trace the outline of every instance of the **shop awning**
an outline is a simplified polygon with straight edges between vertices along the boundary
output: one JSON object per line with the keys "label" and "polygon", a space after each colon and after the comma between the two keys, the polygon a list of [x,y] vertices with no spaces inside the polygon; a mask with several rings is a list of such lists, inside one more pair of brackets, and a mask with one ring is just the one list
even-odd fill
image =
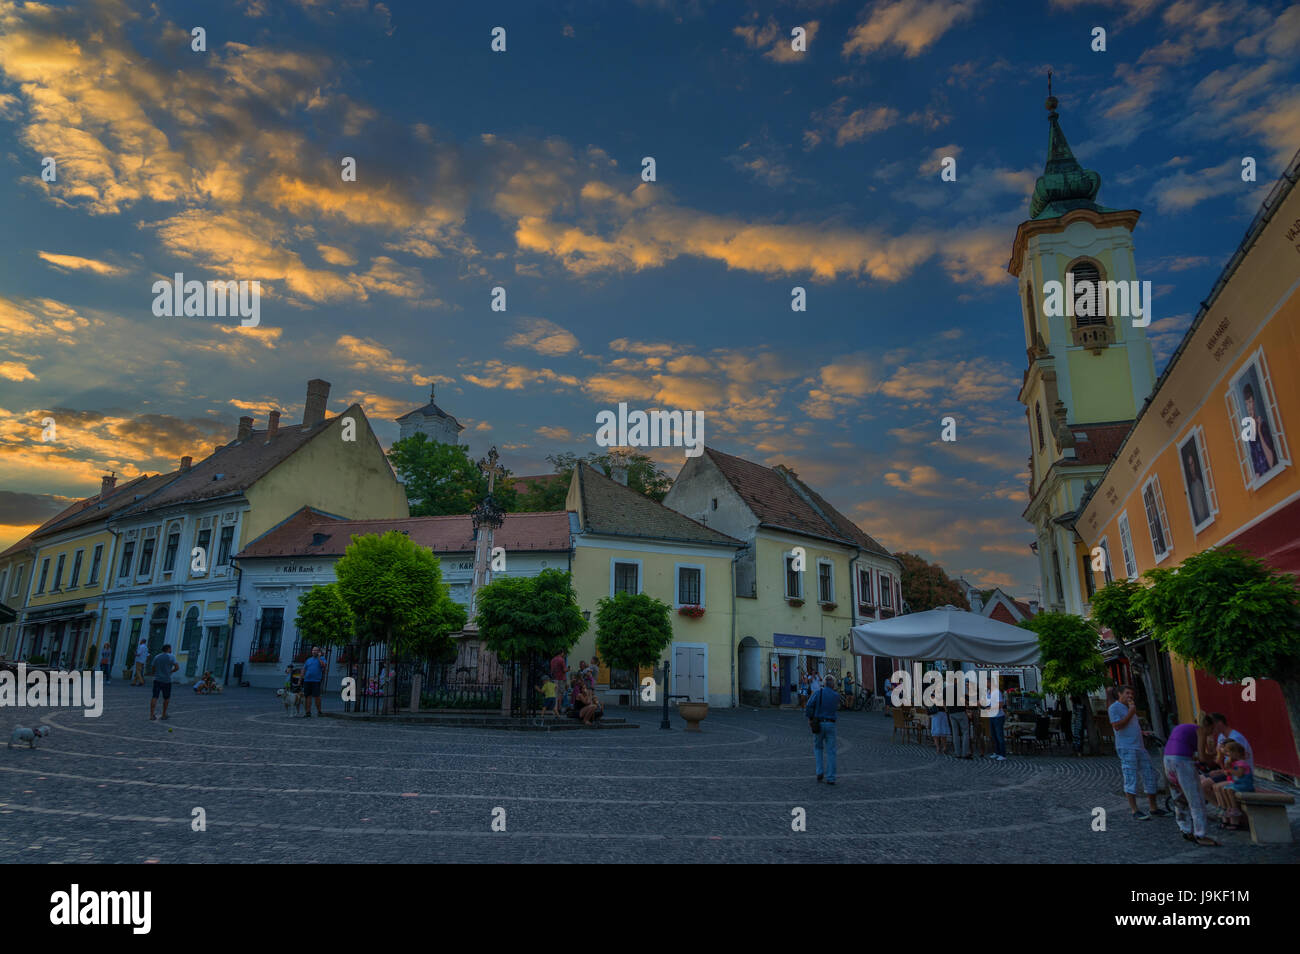
{"label": "shop awning", "polygon": [[860,655],[874,655],[917,660],[958,660],[991,665],[1036,666],[1039,662],[1037,636],[1031,631],[951,606],[941,608],[852,627],[853,653]]}

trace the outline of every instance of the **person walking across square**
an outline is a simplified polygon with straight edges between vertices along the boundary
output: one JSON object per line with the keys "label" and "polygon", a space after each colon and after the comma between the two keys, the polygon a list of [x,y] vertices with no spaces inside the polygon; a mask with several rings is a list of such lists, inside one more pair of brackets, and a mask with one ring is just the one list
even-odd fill
{"label": "person walking across square", "polygon": [[154,657],[153,664],[153,671],[154,675],[152,695],[150,701],[150,719],[155,720],[155,709],[158,697],[162,696],[163,702],[161,719],[165,720],[169,719],[168,710],[172,686],[172,675],[180,668],[175,658],[171,653],[171,644],[163,644],[161,652]]}
{"label": "person walking across square", "polygon": [[839,700],[834,677],[828,675],[823,686],[811,696],[805,706],[805,713],[811,724],[816,720],[818,730],[814,737],[814,746],[817,781],[832,785],[836,784],[837,740],[836,735],[836,716]]}

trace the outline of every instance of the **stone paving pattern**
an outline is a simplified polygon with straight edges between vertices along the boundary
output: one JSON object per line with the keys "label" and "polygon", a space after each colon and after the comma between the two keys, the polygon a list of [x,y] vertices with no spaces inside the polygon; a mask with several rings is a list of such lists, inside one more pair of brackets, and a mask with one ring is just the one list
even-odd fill
{"label": "stone paving pattern", "polygon": [[[879,713],[841,713],[838,786],[815,783],[811,733],[796,711],[712,711],[699,734],[686,734],[674,712],[674,732],[660,731],[658,710],[630,713],[641,728],[615,732],[526,733],[288,717],[270,689],[232,689],[219,696],[197,697],[178,684],[170,721],[148,721],[148,690],[115,683],[107,689],[103,716],[93,720],[74,710],[3,710],[0,731],[44,721],[53,731],[33,749],[0,750],[0,861],[29,863],[528,862],[889,862],[1300,863],[1300,846],[1253,846],[1245,833],[1213,833],[1226,847],[1201,849],[1182,840],[1172,819],[1132,822],[1121,792],[1119,765],[1113,757],[1012,756],[1004,763],[937,756],[932,747],[892,742],[890,719]],[[1108,812],[1107,832],[1090,830],[1095,805]],[[192,808],[206,810],[207,831],[191,831]],[[793,807],[806,809],[807,831],[791,830]],[[506,832],[491,831],[494,807],[506,809]],[[1292,826],[1300,839],[1300,810],[1291,809]]]}

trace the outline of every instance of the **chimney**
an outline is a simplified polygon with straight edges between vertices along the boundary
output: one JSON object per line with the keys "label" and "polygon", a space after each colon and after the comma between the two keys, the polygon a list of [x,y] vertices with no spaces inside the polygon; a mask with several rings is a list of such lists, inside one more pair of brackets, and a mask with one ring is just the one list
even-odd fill
{"label": "chimney", "polygon": [[103,498],[112,492],[115,486],[116,480],[115,471],[109,474],[101,477],[101,486],[100,497]]}
{"label": "chimney", "polygon": [[611,479],[624,486],[628,486],[628,469],[626,463],[616,460],[611,462]]}
{"label": "chimney", "polygon": [[181,458],[180,465],[180,471],[184,472],[190,470],[192,465],[192,456],[185,456]]}
{"label": "chimney", "polygon": [[308,383],[302,423],[305,429],[320,423],[324,420],[329,393],[331,384],[321,379],[312,379]]}
{"label": "chimney", "polygon": [[274,410],[269,412],[268,418],[267,441],[268,443],[274,439],[278,433],[278,429],[281,412]]}
{"label": "chimney", "polygon": [[239,425],[237,433],[237,440],[242,441],[246,440],[251,436],[253,425],[253,418],[250,416],[242,416],[239,420]]}

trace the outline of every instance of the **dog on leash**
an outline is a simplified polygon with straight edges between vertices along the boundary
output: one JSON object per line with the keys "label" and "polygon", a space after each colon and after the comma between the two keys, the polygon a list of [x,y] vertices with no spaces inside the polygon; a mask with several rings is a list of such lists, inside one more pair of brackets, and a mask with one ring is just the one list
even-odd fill
{"label": "dog on leash", "polygon": [[50,730],[48,726],[40,726],[34,729],[18,726],[13,729],[7,748],[11,748],[17,743],[27,742],[30,748],[34,749],[36,739],[48,736]]}
{"label": "dog on leash", "polygon": [[275,693],[279,696],[284,706],[286,714],[291,716],[296,712],[301,712],[304,704],[304,696],[302,692],[289,689],[281,689]]}

